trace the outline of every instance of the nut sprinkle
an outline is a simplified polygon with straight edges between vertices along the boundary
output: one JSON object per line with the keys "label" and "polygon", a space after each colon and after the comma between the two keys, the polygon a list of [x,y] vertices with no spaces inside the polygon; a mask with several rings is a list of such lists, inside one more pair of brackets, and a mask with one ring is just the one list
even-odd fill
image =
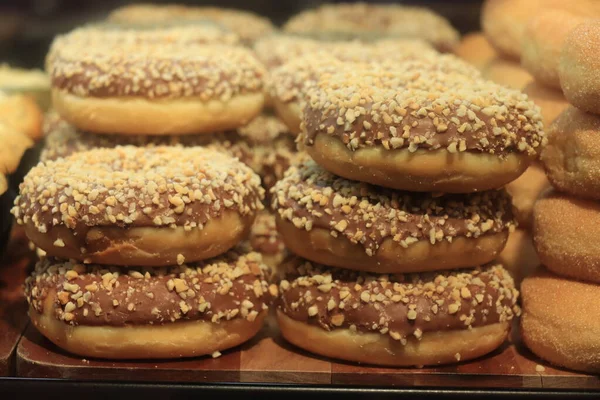
{"label": "nut sprinkle", "polygon": [[374,255],[385,240],[392,240],[405,248],[420,241],[427,241],[433,245],[444,240],[450,242],[457,237],[477,238],[484,235],[514,229],[510,196],[503,190],[488,191],[470,194],[439,195],[428,193],[412,193],[388,189],[342,178],[328,172],[311,160],[289,168],[283,180],[279,181],[271,191],[273,195],[272,208],[284,220],[291,222],[299,229],[311,230],[316,228],[328,230],[333,237],[343,236],[354,244],[361,244],[369,256]]}

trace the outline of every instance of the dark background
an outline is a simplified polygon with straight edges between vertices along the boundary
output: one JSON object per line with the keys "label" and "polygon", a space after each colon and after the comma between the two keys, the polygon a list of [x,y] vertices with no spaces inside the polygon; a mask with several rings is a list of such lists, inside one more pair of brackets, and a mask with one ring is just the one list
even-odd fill
{"label": "dark background", "polygon": [[[66,32],[86,22],[102,19],[113,9],[119,6],[137,2],[129,0],[12,0],[0,0],[0,63],[7,62],[12,65],[30,68],[41,68],[45,54],[53,37],[57,34]],[[276,25],[280,25],[292,15],[306,8],[313,7],[325,2],[317,0],[240,0],[205,1],[182,0],[178,1],[150,0],[143,3],[173,3],[197,5],[213,5],[250,10],[269,17]],[[389,1],[381,0],[376,3],[393,3],[417,5],[429,7],[448,18],[455,27],[463,33],[479,29],[479,13],[482,0],[411,0]],[[333,4],[337,1],[325,1]]]}

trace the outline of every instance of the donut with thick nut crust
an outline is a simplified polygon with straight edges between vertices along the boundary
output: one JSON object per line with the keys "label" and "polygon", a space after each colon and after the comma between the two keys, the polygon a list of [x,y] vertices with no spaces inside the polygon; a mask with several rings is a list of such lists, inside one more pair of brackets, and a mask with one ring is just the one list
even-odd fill
{"label": "donut with thick nut crust", "polygon": [[274,116],[263,114],[255,118],[248,124],[233,131],[220,132],[212,134],[159,136],[153,135],[133,135],[93,134],[77,129],[54,113],[50,113],[45,119],[44,128],[45,143],[40,156],[41,161],[54,160],[77,152],[100,148],[112,148],[125,145],[152,147],[163,145],[168,146],[181,146],[185,147],[202,146],[227,153],[237,158],[249,167],[260,176],[263,186],[268,190],[278,180],[282,178],[285,171],[290,165],[298,162],[303,158],[307,157],[304,153],[298,152],[294,137],[290,133],[284,123]]}
{"label": "donut with thick nut crust", "polygon": [[506,185],[506,191],[512,196],[513,213],[520,229],[531,229],[533,225],[533,210],[534,204],[538,198],[546,189],[550,188],[550,184],[543,168],[539,163],[534,163],[516,180]]}
{"label": "donut with thick nut crust", "polygon": [[544,165],[550,183],[559,190],[573,195],[593,199],[600,199],[600,117],[595,115],[584,112],[570,105],[553,123],[548,130],[548,142],[541,155],[541,160]]}
{"label": "donut with thick nut crust", "polygon": [[600,295],[600,287],[596,284],[586,283],[562,278],[542,268],[535,275],[525,279],[521,286],[523,310],[520,325],[521,336],[526,346],[538,356],[556,365],[580,371],[591,373],[600,373],[600,353],[598,349],[600,345],[600,309],[594,306]]}
{"label": "donut with thick nut crust", "polygon": [[85,265],[74,262],[45,259],[39,261],[33,274],[26,280],[25,291],[30,307],[29,313],[32,321],[41,333],[64,350],[83,356],[123,359],[150,358],[174,358],[204,355],[235,346],[254,336],[260,329],[276,287],[270,288],[266,278],[268,272],[259,254],[240,247],[216,258],[199,263],[163,268],[140,267],[126,268],[111,266]]}
{"label": "donut with thick nut crust", "polygon": [[278,318],[282,334],[290,342],[309,351],[326,356],[364,363],[395,366],[416,366],[444,364],[467,360],[486,354],[501,345],[507,337],[510,321],[520,312],[517,302],[518,293],[508,272],[499,265],[492,264],[467,270],[413,274],[380,275],[360,273],[313,264],[297,257],[285,260],[281,267],[284,276],[279,285]]}
{"label": "donut with thick nut crust", "polygon": [[459,34],[443,17],[425,8],[388,4],[369,4],[362,2],[356,3],[324,4],[317,8],[306,10],[290,18],[282,28],[285,32],[315,37],[322,39],[353,39],[370,40],[382,38],[412,38],[425,40],[440,51],[451,51],[457,44],[459,40]]}
{"label": "donut with thick nut crust", "polygon": [[591,238],[597,237],[600,233],[600,205],[595,201],[579,199],[554,191],[548,193],[537,201],[534,208],[534,243],[539,257],[543,265],[556,274],[576,279],[600,283],[600,250]]}
{"label": "donut with thick nut crust", "polygon": [[600,61],[597,56],[600,51],[600,23],[597,19],[582,23],[574,28],[567,37],[562,48],[558,70],[561,88],[568,102],[582,110],[600,115],[600,81],[598,73],[600,69]]}
{"label": "donut with thick nut crust", "polygon": [[222,26],[238,35],[244,43],[250,44],[259,38],[274,32],[275,28],[269,19],[249,11],[206,6],[197,7],[178,5],[134,4],[121,7],[113,11],[107,19],[111,22],[125,24],[153,26],[164,23],[180,24],[185,21],[194,23],[209,21]]}
{"label": "donut with thick nut crust", "polygon": [[440,57],[436,66],[425,60],[415,60],[390,69],[387,65],[345,68],[331,74],[322,75],[316,85],[308,88],[306,104],[303,115],[303,130],[307,153],[318,163],[331,172],[346,178],[402,190],[459,193],[496,189],[517,178],[537,156],[545,140],[539,109],[523,93],[456,71],[456,57],[447,59],[445,67]]}
{"label": "donut with thick nut crust", "polygon": [[235,46],[149,43],[116,46],[112,44],[89,46],[77,41],[64,43],[56,47],[48,64],[52,85],[53,106],[61,116],[80,129],[98,133],[138,134],[159,135],[209,133],[243,126],[260,113],[264,102],[263,78],[265,69],[249,50]]}
{"label": "donut with thick nut crust", "polygon": [[232,247],[247,235],[257,211],[263,208],[264,191],[260,186],[260,179],[251,169],[236,159],[218,151],[197,147],[183,148],[171,147],[137,148],[130,145],[111,149],[98,149],[77,153],[65,158],[38,164],[26,175],[12,211],[20,225],[24,225],[28,237],[50,256],[79,260],[98,264],[157,266],[171,265],[200,260],[218,255]]}
{"label": "donut with thick nut crust", "polygon": [[526,26],[522,42],[522,47],[521,62],[524,68],[528,70],[536,80],[542,84],[551,88],[560,90],[560,82],[558,74],[558,67],[560,59],[561,50],[565,40],[571,30],[575,28],[580,23],[585,21],[584,17],[571,14],[563,10],[556,10],[550,9],[533,16]]}
{"label": "donut with thick nut crust", "polygon": [[474,263],[481,264],[491,261],[500,253],[513,226],[510,198],[504,191],[491,191],[474,194],[441,196],[428,193],[411,193],[391,190],[341,178],[326,171],[310,160],[298,166],[289,168],[284,179],[274,185],[272,207],[277,214],[277,225],[285,244],[292,252],[319,263],[344,268],[383,273],[417,272],[465,267]]}
{"label": "donut with thick nut crust", "polygon": [[540,107],[540,111],[543,119],[544,127],[547,130],[554,121],[562,112],[568,108],[569,104],[561,91],[543,85],[533,80],[521,89],[536,105]]}
{"label": "donut with thick nut crust", "polygon": [[[301,131],[300,127],[307,89],[315,85],[319,77],[325,74],[335,73],[345,64],[365,64],[387,62],[394,68],[399,64],[410,60],[421,59],[431,60],[429,65],[435,65],[437,54],[434,50],[420,41],[408,40],[387,40],[368,44],[356,42],[321,44],[326,49],[316,50],[306,50],[301,57],[294,57],[271,71],[268,82],[269,96],[276,111],[292,132],[297,133]],[[477,70],[466,63],[451,59],[455,62],[446,62],[440,67],[457,71],[474,76],[478,74]],[[442,57],[441,60],[450,60],[450,57]],[[266,54],[262,59],[268,60]]]}

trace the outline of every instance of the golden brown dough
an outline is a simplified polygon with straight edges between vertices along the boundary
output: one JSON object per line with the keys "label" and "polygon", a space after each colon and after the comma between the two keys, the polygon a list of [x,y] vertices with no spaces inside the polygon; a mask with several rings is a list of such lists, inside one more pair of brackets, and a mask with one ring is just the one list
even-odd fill
{"label": "golden brown dough", "polygon": [[521,335],[526,346],[538,356],[556,365],[584,372],[597,374],[600,370],[600,309],[591,305],[597,303],[600,292],[600,286],[592,284],[562,278],[542,268],[535,275],[524,280],[521,286],[522,294],[523,313],[521,317]]}

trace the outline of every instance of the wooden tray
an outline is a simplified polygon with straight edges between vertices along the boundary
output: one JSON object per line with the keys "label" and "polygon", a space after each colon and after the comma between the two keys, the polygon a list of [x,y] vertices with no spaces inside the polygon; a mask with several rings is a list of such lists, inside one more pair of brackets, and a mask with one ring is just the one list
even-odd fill
{"label": "wooden tray", "polygon": [[17,376],[32,378],[61,378],[84,380],[187,382],[284,383],[355,386],[477,388],[546,389],[600,390],[600,378],[544,366],[544,372],[538,372],[541,362],[518,343],[507,343],[500,349],[490,355],[474,361],[436,368],[412,369],[393,369],[356,365],[338,362],[310,355],[285,342],[279,335],[276,326],[270,322],[257,338],[237,349],[227,351],[216,360],[209,357],[188,360],[158,361],[137,361],[117,362],[98,360],[86,360],[63,352],[43,337],[31,325],[26,331],[17,349]]}

